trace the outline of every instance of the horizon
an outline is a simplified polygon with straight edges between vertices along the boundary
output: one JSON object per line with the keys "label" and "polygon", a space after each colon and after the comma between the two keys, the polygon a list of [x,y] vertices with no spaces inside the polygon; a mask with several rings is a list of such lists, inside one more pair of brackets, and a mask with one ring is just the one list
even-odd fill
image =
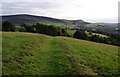
{"label": "horizon", "polygon": [[18,2],[17,0],[13,0],[9,1],[10,0],[5,0],[1,2],[2,6],[1,13],[2,17],[4,15],[12,15],[25,14],[38,16],[42,16],[54,18],[58,19],[73,20],[81,20],[93,23],[118,23],[118,1],[120,0],[108,0],[104,1],[104,0],[99,1],[95,0],[90,1],[88,0],[78,0],[74,1],[70,0],[69,1],[67,0],[63,1],[65,0],[58,1],[52,0],[42,0],[40,1],[36,0],[34,1],[30,0],[26,1],[22,0]]}
{"label": "horizon", "polygon": [[[42,16],[29,14],[11,14],[9,15],[0,15],[1,16],[8,16],[21,15],[26,15],[35,16],[42,17],[46,17],[56,19],[67,20],[72,21],[76,21],[76,20],[64,19],[51,17],[46,16]],[[108,23],[112,24],[113,23],[111,22],[94,22],[96,23]],[[93,23],[93,22],[89,22],[81,19],[77,19],[80,20],[85,21],[83,22]],[[114,22],[113,24],[117,24],[119,22]]]}

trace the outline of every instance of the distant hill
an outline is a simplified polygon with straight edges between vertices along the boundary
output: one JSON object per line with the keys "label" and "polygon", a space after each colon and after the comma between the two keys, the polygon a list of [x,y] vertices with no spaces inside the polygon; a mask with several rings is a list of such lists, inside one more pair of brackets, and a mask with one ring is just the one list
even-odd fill
{"label": "distant hill", "polygon": [[111,26],[118,26],[118,23],[104,23],[100,22],[102,23],[98,23],[96,24],[101,24]]}
{"label": "distant hill", "polygon": [[[38,22],[41,23],[49,25],[52,25],[60,27],[64,29],[68,29],[73,30],[77,29],[92,30],[99,31],[105,33],[118,33],[118,24],[116,23],[92,23],[81,20],[73,20],[59,19],[48,17],[43,16],[39,16],[24,14],[21,14],[17,15],[10,15],[0,16],[1,19],[2,17],[2,22],[4,21],[8,21],[12,22],[12,23],[17,25],[24,24],[24,23],[27,24],[34,24]],[[1,21],[0,19],[0,24],[2,24]],[[68,25],[70,26],[65,26]]]}
{"label": "distant hill", "polygon": [[9,21],[15,24],[22,24],[26,23],[29,24],[33,24],[37,22],[42,22],[47,21],[56,23],[67,24],[77,25],[82,24],[87,24],[89,23],[82,20],[72,20],[58,19],[49,17],[39,16],[30,15],[24,14],[20,14],[18,15],[14,15],[0,16],[2,17],[2,21]]}

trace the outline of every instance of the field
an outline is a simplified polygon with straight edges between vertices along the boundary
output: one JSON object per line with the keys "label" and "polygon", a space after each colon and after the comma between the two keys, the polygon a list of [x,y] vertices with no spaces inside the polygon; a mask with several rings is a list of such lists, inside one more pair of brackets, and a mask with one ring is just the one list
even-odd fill
{"label": "field", "polygon": [[[73,34],[77,31],[75,30],[66,30],[71,37],[73,37]],[[92,35],[99,35],[101,37],[107,37],[109,36],[97,33],[92,33]],[[92,36],[88,33],[90,32],[87,32],[85,33],[89,36]]]}
{"label": "field", "polygon": [[2,42],[3,66],[3,75],[113,75],[120,74],[120,73],[118,70],[118,47],[116,46],[98,43],[82,40],[66,37],[58,36],[60,37],[53,37],[41,34],[34,33],[14,32],[3,32]]}
{"label": "field", "polygon": [[87,24],[86,27],[94,27],[98,25],[103,25],[101,24],[96,24],[92,23],[94,24]]}
{"label": "field", "polygon": [[73,37],[73,34],[77,31],[75,30],[66,30],[68,34],[72,37]]}

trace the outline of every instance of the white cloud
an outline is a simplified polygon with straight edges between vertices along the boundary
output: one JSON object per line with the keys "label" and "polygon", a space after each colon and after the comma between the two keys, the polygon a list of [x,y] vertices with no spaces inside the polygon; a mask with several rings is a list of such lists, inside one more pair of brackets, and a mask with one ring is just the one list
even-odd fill
{"label": "white cloud", "polygon": [[[4,3],[11,2],[17,2],[15,7],[9,6],[10,7],[6,7],[2,10],[4,11],[4,9],[9,10],[9,8],[16,8],[16,12],[15,9],[11,11],[11,14],[20,13],[27,13],[36,15],[40,15],[52,17],[57,18],[66,19],[70,19],[74,20],[73,19],[77,20],[78,19],[82,19],[86,21],[95,22],[117,22],[118,14],[118,1],[120,0],[25,0],[27,1],[23,0],[19,0],[21,1],[15,0],[6,0],[2,1],[4,2],[3,4],[4,6]],[[20,6],[20,2],[24,2],[25,2],[29,5],[24,5],[25,4],[21,5]],[[5,11],[4,14],[10,14],[10,11]],[[28,11],[20,11],[23,9]],[[17,7],[18,5],[19,9],[17,9],[16,5]],[[32,5],[29,4],[32,2]],[[21,9],[19,12],[20,7],[21,8]],[[37,6],[38,4],[38,8]]]}

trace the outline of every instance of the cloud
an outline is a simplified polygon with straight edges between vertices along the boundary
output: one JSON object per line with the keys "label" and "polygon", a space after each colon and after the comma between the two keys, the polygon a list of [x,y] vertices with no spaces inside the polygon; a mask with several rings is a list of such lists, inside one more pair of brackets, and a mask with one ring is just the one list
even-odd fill
{"label": "cloud", "polygon": [[35,3],[31,2],[9,2],[1,4],[4,6],[2,6],[3,14],[7,14],[20,13],[31,13],[36,10],[36,12],[40,10],[46,10],[53,9],[60,6],[58,5],[60,4],[55,4],[47,2],[33,2]]}
{"label": "cloud", "polygon": [[[106,22],[107,22],[108,19],[108,22],[112,22],[112,19],[114,23],[115,22],[117,21],[118,10],[118,6],[117,5],[119,0],[28,0],[24,1],[26,0],[20,0],[18,3],[18,0],[4,0],[2,3],[2,13],[3,15],[16,14],[28,14],[44,16],[52,17],[57,18],[65,19],[69,19],[73,20],[73,19],[77,20],[78,19],[82,19],[86,21],[94,22],[98,22],[102,20]],[[114,21],[113,19],[114,17]]]}

